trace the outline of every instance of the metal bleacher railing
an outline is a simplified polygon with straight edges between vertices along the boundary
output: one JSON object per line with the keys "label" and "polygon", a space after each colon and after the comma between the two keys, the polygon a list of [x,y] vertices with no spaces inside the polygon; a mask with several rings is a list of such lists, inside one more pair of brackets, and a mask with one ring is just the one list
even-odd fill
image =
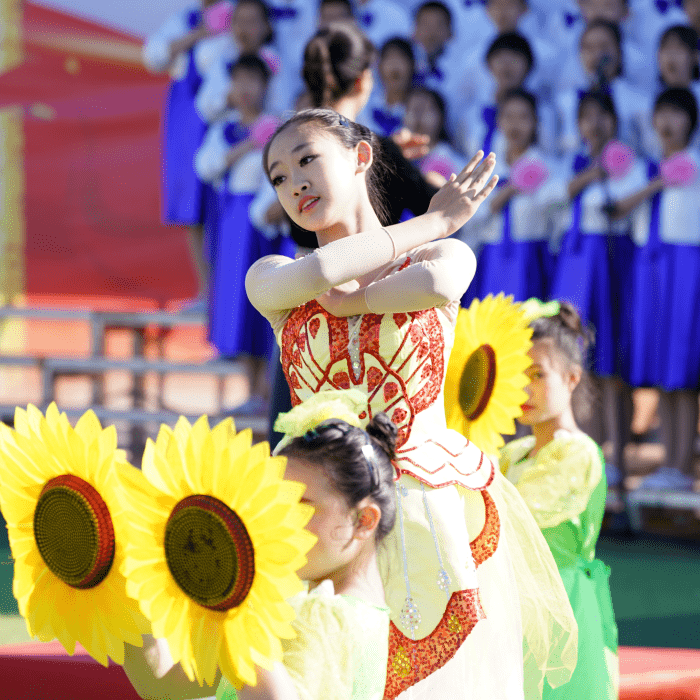
{"label": "metal bleacher railing", "polygon": [[[55,356],[11,355],[0,355],[0,366],[36,367],[41,375],[41,406],[44,410],[56,397],[56,380],[63,376],[86,376],[92,379],[92,408],[102,422],[123,421],[131,425],[129,445],[133,454],[141,451],[145,440],[145,425],[157,423],[173,425],[181,414],[164,408],[162,400],[163,376],[170,374],[196,374],[212,376],[218,378],[218,411],[210,416],[213,424],[221,417],[224,382],[226,376],[236,373],[237,368],[227,361],[212,361],[200,363],[178,362],[162,358],[152,359],[144,357],[146,330],[155,327],[160,330],[186,326],[201,326],[207,322],[204,314],[186,314],[163,312],[126,312],[12,307],[0,307],[0,320],[12,318],[87,322],[90,326],[91,347],[89,356],[80,358]],[[132,406],[125,408],[105,407],[104,384],[105,373],[113,370],[125,370],[133,375]],[[113,328],[130,329],[133,337],[133,357],[122,359],[105,357],[105,340],[107,332]],[[264,416],[236,416],[237,429],[251,428],[256,435],[265,438],[269,421]],[[146,406],[143,380],[148,373],[154,373],[158,376],[157,409],[153,411]],[[58,407],[72,418],[81,415],[87,408]],[[0,405],[3,415],[11,415],[14,411],[14,405]],[[198,419],[198,415],[185,415],[190,420]]]}

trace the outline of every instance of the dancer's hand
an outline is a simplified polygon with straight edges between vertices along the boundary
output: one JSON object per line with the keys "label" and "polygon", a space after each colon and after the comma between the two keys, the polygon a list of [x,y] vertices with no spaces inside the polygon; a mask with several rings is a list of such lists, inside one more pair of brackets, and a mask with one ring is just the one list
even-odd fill
{"label": "dancer's hand", "polygon": [[497,176],[491,177],[495,164],[495,156],[492,152],[483,162],[483,152],[479,151],[458,175],[453,174],[447,182],[432,198],[427,213],[438,213],[444,219],[446,227],[443,238],[450,236],[462,227],[475,213],[481,204],[494,189],[498,180]]}
{"label": "dancer's hand", "polygon": [[356,279],[349,282],[330,289],[315,299],[327,312],[337,317],[342,317],[367,312],[366,304],[364,300],[364,288],[361,288]]}

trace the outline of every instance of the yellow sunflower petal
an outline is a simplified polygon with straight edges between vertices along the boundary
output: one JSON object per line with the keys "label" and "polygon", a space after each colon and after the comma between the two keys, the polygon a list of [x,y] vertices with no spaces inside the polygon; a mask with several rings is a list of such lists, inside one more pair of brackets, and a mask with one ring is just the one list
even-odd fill
{"label": "yellow sunflower petal", "polygon": [[[143,479],[124,469],[117,470],[123,490],[122,504],[134,535],[124,549],[124,560],[119,570],[126,576],[126,592],[137,597],[155,635],[167,637],[174,658],[178,658],[186,674],[201,683],[212,679],[216,664],[239,680],[255,683],[255,663],[267,666],[282,653],[279,638],[294,636],[290,623],[294,613],[284,599],[304,588],[295,572],[316,539],[303,529],[314,509],[298,504],[305,485],[283,481],[286,459],[271,457],[267,443],[251,446],[251,430],[236,433],[232,421],[225,421],[211,429],[205,416],[192,424],[181,418],[173,429],[162,428],[155,442],[150,441],[143,458]],[[255,550],[255,574],[250,580],[239,578],[238,588],[217,590],[215,567],[207,574],[207,539],[198,535],[196,527],[178,543],[176,519],[166,540],[165,534],[174,507],[187,498],[187,511],[177,511],[196,523],[198,509],[217,516],[224,527],[216,537],[231,538],[230,543],[238,547],[245,543],[242,526]],[[184,593],[199,584],[214,585],[191,599]],[[246,572],[246,548],[238,550],[240,571]],[[184,547],[184,556],[178,553],[168,564],[169,548]],[[146,501],[161,499],[157,507],[146,507]],[[184,576],[182,586],[176,582],[176,576]],[[234,627],[237,631],[235,638],[229,634]]]}
{"label": "yellow sunflower petal", "polygon": [[[461,309],[456,322],[454,348],[446,372],[445,405],[448,426],[464,435],[485,452],[493,455],[503,443],[502,434],[512,433],[515,429],[514,418],[520,415],[521,395],[513,391],[522,389],[529,382],[523,371],[531,364],[527,354],[531,346],[531,331],[518,305],[513,303],[512,298],[500,294],[495,297],[489,295],[483,300],[474,300],[468,309]],[[470,376],[473,400],[469,410],[474,413],[465,413],[465,407],[460,405],[460,387],[466,370],[490,373],[483,375]],[[492,356],[488,363],[470,362],[479,352],[485,352],[484,357]],[[487,347],[488,351],[478,350]]]}

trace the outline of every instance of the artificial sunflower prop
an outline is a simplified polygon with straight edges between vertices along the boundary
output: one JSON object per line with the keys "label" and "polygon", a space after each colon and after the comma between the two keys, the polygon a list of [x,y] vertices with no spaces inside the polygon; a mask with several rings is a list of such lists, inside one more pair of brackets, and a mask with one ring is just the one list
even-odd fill
{"label": "artificial sunflower prop", "polygon": [[127,528],[119,491],[121,487],[114,468],[120,465],[127,468],[123,451],[117,448],[117,435],[113,426],[103,430],[93,411],[85,412],[74,428],[52,402],[44,415],[30,404],[26,411],[16,408],[14,430],[0,425],[0,508],[6,520],[14,567],[13,591],[30,635],[46,642],[57,638],[69,654],[74,654],[76,640],[105,667],[109,657],[119,664],[124,664],[124,641],[137,646],[142,646],[142,634],[150,632],[150,626],[139,610],[138,603],[127,596],[125,580],[121,572]]}
{"label": "artificial sunflower prop", "polygon": [[524,371],[532,362],[527,354],[531,346],[532,331],[518,305],[501,293],[495,297],[489,295],[483,300],[474,300],[469,308],[460,310],[455,328],[455,339],[446,374],[445,399],[447,426],[461,433],[488,454],[497,454],[498,448],[505,443],[501,435],[515,433],[514,419],[521,414],[521,406],[528,398],[523,389],[529,381]]}
{"label": "artificial sunflower prop", "polygon": [[224,420],[211,430],[205,415],[192,425],[182,417],[173,430],[163,425],[155,442],[149,440],[143,457],[142,472],[132,467],[119,470],[131,503],[130,523],[132,530],[122,570],[127,579],[127,593],[139,600],[142,611],[152,624],[154,636],[167,639],[174,662],[180,662],[189,678],[212,685],[218,668],[236,686],[256,684],[256,665],[267,669],[282,658],[281,639],[296,636],[290,624],[296,615],[286,599],[304,589],[295,572],[306,562],[306,555],[316,538],[304,529],[314,510],[300,501],[305,485],[283,479],[287,459],[270,456],[267,442],[251,446],[251,430],[236,433],[232,419]]}

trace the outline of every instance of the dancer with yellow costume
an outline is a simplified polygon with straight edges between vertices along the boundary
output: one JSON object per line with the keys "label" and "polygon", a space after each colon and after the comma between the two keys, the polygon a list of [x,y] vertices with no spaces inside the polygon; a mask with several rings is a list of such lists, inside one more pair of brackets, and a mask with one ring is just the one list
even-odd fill
{"label": "dancer with yellow costume", "polygon": [[256,262],[245,281],[251,302],[270,321],[281,348],[282,363],[295,406],[322,391],[355,388],[365,396],[357,418],[368,421],[378,412],[386,412],[397,427],[396,473],[397,523],[382,545],[379,563],[391,617],[386,697],[449,698],[485,697],[494,700],[525,698],[523,668],[536,687],[527,690],[528,699],[536,697],[545,674],[554,686],[568,680],[576,659],[576,625],[554,562],[534,520],[519,495],[478,447],[445,425],[443,389],[459,302],[474,272],[474,255],[456,239],[442,240],[462,225],[493,188],[491,158],[478,166],[481,154],[434,196],[427,214],[384,229],[368,192],[381,174],[373,170],[375,142],[370,131],[330,110],[308,110],[286,122],[268,144],[263,163],[283,207],[295,223],[316,233],[321,248],[298,261],[274,255]]}

